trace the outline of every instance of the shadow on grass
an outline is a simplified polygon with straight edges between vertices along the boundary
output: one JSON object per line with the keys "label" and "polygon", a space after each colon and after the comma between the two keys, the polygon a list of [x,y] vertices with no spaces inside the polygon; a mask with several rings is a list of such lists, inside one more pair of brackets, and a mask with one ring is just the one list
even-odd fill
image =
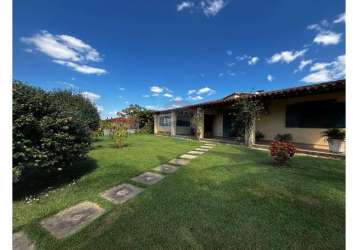
{"label": "shadow on grass", "polygon": [[54,189],[61,186],[68,184],[91,172],[97,168],[97,163],[94,159],[90,158],[85,158],[87,159],[80,160],[72,164],[70,167],[66,168],[62,171],[47,173],[43,171],[35,173],[28,175],[24,181],[18,183],[13,186],[13,200],[20,200],[28,196],[32,195],[36,195],[47,190]]}

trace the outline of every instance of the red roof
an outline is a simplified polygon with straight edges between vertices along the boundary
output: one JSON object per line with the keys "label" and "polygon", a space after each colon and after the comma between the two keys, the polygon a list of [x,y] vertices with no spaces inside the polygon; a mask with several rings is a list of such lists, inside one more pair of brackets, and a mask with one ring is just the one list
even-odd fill
{"label": "red roof", "polygon": [[116,117],[118,118],[113,118],[107,119],[107,121],[119,123],[125,123],[129,122],[129,119],[128,118],[120,117]]}

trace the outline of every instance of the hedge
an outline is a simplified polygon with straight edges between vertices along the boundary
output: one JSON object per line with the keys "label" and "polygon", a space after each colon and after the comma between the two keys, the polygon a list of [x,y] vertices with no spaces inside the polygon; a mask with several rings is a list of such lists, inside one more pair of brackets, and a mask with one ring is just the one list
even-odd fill
{"label": "hedge", "polygon": [[14,81],[13,88],[13,178],[14,183],[26,181],[30,178],[36,178],[37,175],[44,175],[71,167],[73,161],[84,157],[89,150],[91,142],[90,135],[90,130],[98,128],[99,120],[99,116],[95,107],[87,100],[79,94],[76,94],[65,91],[60,91],[46,92],[40,89],[22,83],[18,81]]}

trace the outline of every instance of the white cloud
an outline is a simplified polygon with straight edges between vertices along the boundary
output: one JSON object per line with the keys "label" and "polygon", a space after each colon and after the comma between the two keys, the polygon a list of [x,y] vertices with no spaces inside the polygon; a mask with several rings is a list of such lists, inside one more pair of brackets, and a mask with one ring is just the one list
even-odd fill
{"label": "white cloud", "polygon": [[341,35],[343,34],[333,32],[331,31],[323,31],[316,35],[316,36],[313,41],[315,43],[325,45],[334,45],[338,44],[341,40]]}
{"label": "white cloud", "polygon": [[144,98],[149,98],[151,96],[147,94],[145,94],[141,96]]}
{"label": "white cloud", "polygon": [[341,55],[336,58],[337,59],[329,63],[315,63],[310,69],[310,71],[314,73],[312,73],[304,77],[301,81],[308,83],[316,83],[335,80],[337,79],[344,78],[346,73],[345,72],[345,55]]}
{"label": "white cloud", "polygon": [[224,1],[225,0],[204,0],[200,2],[201,6],[201,7],[204,13],[207,17],[215,16],[224,8],[226,4]]}
{"label": "white cloud", "polygon": [[95,102],[99,99],[100,99],[101,96],[92,92],[89,92],[85,91],[87,92],[82,92],[81,95],[85,98],[89,100],[94,103]]}
{"label": "white cloud", "polygon": [[311,72],[325,69],[326,68],[332,64],[330,63],[315,63],[315,64],[311,66],[310,70]]}
{"label": "white cloud", "polygon": [[166,93],[162,96],[166,97],[171,98],[173,97],[173,95],[169,93]]}
{"label": "white cloud", "polygon": [[273,76],[269,74],[268,76],[267,74],[267,80],[271,82],[273,81]]}
{"label": "white cloud", "polygon": [[235,66],[236,63],[234,62],[229,63],[227,65],[228,67],[232,67]]}
{"label": "white cloud", "polygon": [[226,54],[230,56],[234,53],[230,50],[227,50],[226,53]]}
{"label": "white cloud", "polygon": [[340,14],[337,18],[337,19],[334,20],[333,23],[340,23],[345,22],[346,17],[345,13]]}
{"label": "white cloud", "polygon": [[251,57],[248,62],[248,65],[255,65],[259,60],[259,58],[254,56],[255,57]]}
{"label": "white cloud", "polygon": [[[78,38],[64,34],[60,35],[54,35],[46,31],[42,31],[30,37],[22,37],[21,41],[31,46],[36,50],[48,56],[53,59],[53,62],[70,67],[81,73],[90,74],[104,74],[106,71],[102,69],[95,68],[90,66],[84,65],[84,63],[91,62],[97,62],[102,60],[102,59],[98,51]],[[27,48],[26,51],[33,51],[32,48]],[[81,63],[82,65],[78,64]]]}
{"label": "white cloud", "polygon": [[313,61],[311,60],[302,60],[299,65],[297,69],[294,71],[295,73],[301,71],[308,65],[313,63]]}
{"label": "white cloud", "polygon": [[218,77],[221,77],[225,74],[222,72],[218,74]]}
{"label": "white cloud", "polygon": [[41,52],[54,59],[68,60],[76,62],[91,61],[100,61],[101,59],[100,55],[97,50],[93,48],[88,44],[85,43],[81,40],[72,36],[66,35],[54,35],[46,31],[42,31],[30,37],[22,37],[21,40],[27,44],[34,46],[35,49]]}
{"label": "white cloud", "polygon": [[239,61],[245,60],[249,58],[251,58],[247,55],[245,54],[241,56],[236,56],[235,59]]}
{"label": "white cloud", "polygon": [[124,87],[120,87],[119,90],[121,91],[125,91],[125,88]]}
{"label": "white cloud", "polygon": [[161,93],[162,93],[164,89],[158,86],[152,86],[151,88],[150,86],[150,91],[153,93],[158,93],[156,94]]}
{"label": "white cloud", "polygon": [[181,2],[181,3],[177,5],[177,11],[179,12],[185,9],[190,9],[194,7],[194,3],[190,1],[185,1]]}
{"label": "white cloud", "polygon": [[183,100],[183,98],[179,96],[178,96],[173,99],[175,102],[179,102]]}
{"label": "white cloud", "polygon": [[58,64],[63,65],[64,65],[78,72],[85,74],[94,74],[101,75],[106,73],[108,72],[104,69],[93,67],[86,65],[81,65],[73,62],[60,60],[54,60],[52,61]]}
{"label": "white cloud", "polygon": [[275,63],[282,62],[289,63],[302,56],[306,53],[307,49],[302,49],[304,50],[296,51],[283,51],[279,53],[274,54],[268,61],[268,63]]}
{"label": "white cloud", "polygon": [[198,92],[195,92],[199,95],[203,95],[203,94],[207,95],[211,95],[215,93],[216,91],[208,87],[204,87],[202,88],[196,91]]}
{"label": "white cloud", "polygon": [[192,95],[193,94],[197,92],[195,91],[197,90],[193,89],[188,91],[188,95]]}
{"label": "white cloud", "polygon": [[198,95],[196,96],[189,96],[188,99],[194,101],[202,100],[203,98],[203,97]]}

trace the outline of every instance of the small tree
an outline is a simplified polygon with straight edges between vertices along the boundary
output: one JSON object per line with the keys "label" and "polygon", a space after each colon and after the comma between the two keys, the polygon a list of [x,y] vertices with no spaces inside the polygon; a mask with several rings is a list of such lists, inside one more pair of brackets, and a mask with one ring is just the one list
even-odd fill
{"label": "small tree", "polygon": [[245,144],[248,146],[252,146],[255,136],[255,122],[259,117],[265,110],[265,106],[260,100],[247,98],[242,98],[232,106],[232,113],[234,117],[234,126],[239,127],[237,128],[243,127],[242,133],[244,134]]}
{"label": "small tree", "polygon": [[127,129],[123,127],[119,127],[115,130],[114,135],[115,141],[118,147],[119,148],[123,147],[125,139],[126,139],[128,135],[127,130]]}

